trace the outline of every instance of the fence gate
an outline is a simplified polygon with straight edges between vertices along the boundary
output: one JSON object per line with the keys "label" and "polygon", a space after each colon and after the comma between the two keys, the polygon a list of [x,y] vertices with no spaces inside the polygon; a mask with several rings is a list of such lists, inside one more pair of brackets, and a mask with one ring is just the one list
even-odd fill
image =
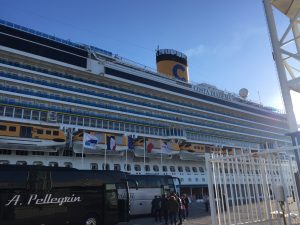
{"label": "fence gate", "polygon": [[208,175],[209,195],[212,225],[219,225],[244,224],[265,224],[269,225],[278,224],[288,225],[295,224],[300,224],[300,212],[299,197],[296,185],[299,181],[299,177],[296,163],[291,155],[286,150],[284,154],[279,150],[266,151],[258,153],[247,153],[242,149],[235,149],[234,153],[230,154],[206,154],[206,164]]}

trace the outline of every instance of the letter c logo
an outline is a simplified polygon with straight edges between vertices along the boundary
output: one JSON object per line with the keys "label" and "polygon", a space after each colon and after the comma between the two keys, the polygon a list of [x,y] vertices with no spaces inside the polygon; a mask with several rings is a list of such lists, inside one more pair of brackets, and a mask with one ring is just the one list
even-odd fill
{"label": "letter c logo", "polygon": [[174,66],[172,70],[174,77],[180,80],[186,81],[184,77],[180,77],[178,74],[178,70],[182,71],[183,73],[185,70],[185,69],[182,65],[178,64],[174,65]]}

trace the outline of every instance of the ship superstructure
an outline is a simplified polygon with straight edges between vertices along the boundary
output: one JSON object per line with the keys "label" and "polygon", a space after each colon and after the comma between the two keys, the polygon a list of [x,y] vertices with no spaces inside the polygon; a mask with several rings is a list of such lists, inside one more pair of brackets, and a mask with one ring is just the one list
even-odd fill
{"label": "ship superstructure", "polygon": [[[78,44],[11,23],[0,20],[0,146],[0,164],[30,164],[52,166],[64,166],[98,170],[109,169],[126,171],[135,174],[168,174],[181,178],[182,188],[188,188],[199,194],[207,185],[204,153],[215,152],[231,153],[239,150],[257,151],[262,148],[291,145],[290,138],[285,135],[288,131],[286,115],[275,110],[247,100],[235,94],[223,91],[209,84],[193,84],[189,82],[188,74],[187,57],[183,54],[173,50],[157,49],[156,57],[158,72],[133,63],[109,52],[93,46]],[[84,148],[82,141],[85,132],[98,138],[97,149],[93,151]]]}

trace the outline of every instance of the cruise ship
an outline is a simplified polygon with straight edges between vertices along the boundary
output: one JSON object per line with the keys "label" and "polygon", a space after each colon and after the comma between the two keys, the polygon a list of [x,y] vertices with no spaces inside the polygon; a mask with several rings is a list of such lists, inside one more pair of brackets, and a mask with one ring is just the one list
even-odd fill
{"label": "cruise ship", "polygon": [[[195,84],[189,80],[187,55],[171,49],[156,49],[156,71],[121,57],[109,51],[93,46],[77,43],[59,38],[0,19],[0,156],[0,164],[37,165],[67,167],[96,170],[120,170],[135,174],[165,174],[180,178],[180,189],[196,197],[207,191],[207,175],[205,167],[205,153],[235,154],[237,150],[255,152],[264,149],[291,145],[290,137],[286,136],[288,126],[285,114],[273,108],[264,106],[247,99],[247,90],[242,89],[240,94],[228,92],[206,83]],[[95,149],[87,148],[83,141],[86,134],[96,137]]]}

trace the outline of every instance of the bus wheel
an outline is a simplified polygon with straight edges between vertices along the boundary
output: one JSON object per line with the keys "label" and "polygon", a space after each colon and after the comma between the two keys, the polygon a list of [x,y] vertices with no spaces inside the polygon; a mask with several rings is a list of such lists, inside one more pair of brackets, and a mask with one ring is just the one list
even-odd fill
{"label": "bus wheel", "polygon": [[85,221],[84,225],[97,225],[98,224],[97,221],[98,223],[98,219],[95,215],[91,215],[87,217]]}

